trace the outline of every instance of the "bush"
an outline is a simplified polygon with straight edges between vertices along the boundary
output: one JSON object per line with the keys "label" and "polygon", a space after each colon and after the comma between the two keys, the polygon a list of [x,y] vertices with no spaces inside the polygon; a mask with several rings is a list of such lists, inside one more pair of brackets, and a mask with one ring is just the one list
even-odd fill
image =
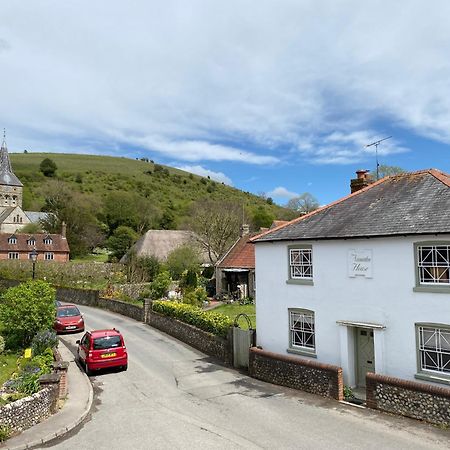
{"label": "bush", "polygon": [[9,438],[11,434],[11,430],[9,426],[5,425],[0,425],[0,442],[4,442],[5,441]]}
{"label": "bush", "polygon": [[199,252],[197,248],[189,244],[185,244],[178,247],[171,252],[169,254],[167,258],[167,266],[171,276],[175,280],[179,280],[182,276],[183,272],[190,269],[195,270],[196,272],[200,270],[200,259]]}
{"label": "bush", "polygon": [[5,339],[0,334],[0,354],[2,354],[5,349]]}
{"label": "bush", "polygon": [[38,332],[51,329],[53,325],[56,311],[55,304],[55,290],[48,282],[40,281],[29,281],[8,289],[2,296],[0,302],[0,319],[6,339],[8,347],[24,347],[30,344],[31,340]]}
{"label": "bush", "polygon": [[186,271],[183,274],[180,281],[180,287],[185,290],[192,290],[196,288],[198,283],[197,274],[195,270],[191,268]]}
{"label": "bush", "polygon": [[57,167],[54,161],[48,158],[45,158],[40,164],[40,171],[47,177],[52,177],[54,176],[57,169]]}
{"label": "bush", "polygon": [[229,329],[233,324],[232,319],[225,315],[224,314],[204,311],[197,307],[182,303],[167,301],[154,301],[152,304],[152,310],[161,314],[178,319],[183,322],[194,326],[204,331],[206,331],[218,336],[226,337]]}
{"label": "bush", "polygon": [[169,272],[163,271],[157,275],[153,282],[150,283],[150,295],[152,299],[159,299],[165,296],[167,292],[172,281]]}
{"label": "bush", "polygon": [[31,344],[32,352],[33,356],[41,355],[48,349],[52,349],[58,346],[58,341],[56,333],[47,329],[46,331],[42,331],[37,333],[34,337]]}

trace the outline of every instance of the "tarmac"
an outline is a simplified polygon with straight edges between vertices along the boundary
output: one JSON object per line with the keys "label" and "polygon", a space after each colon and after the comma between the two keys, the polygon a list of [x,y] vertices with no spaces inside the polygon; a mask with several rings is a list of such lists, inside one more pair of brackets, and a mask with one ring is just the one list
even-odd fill
{"label": "tarmac", "polygon": [[44,421],[24,431],[20,434],[9,439],[0,446],[0,449],[15,450],[19,450],[31,448],[50,441],[67,433],[81,423],[87,416],[91,408],[93,400],[93,389],[90,381],[86,374],[80,369],[75,361],[74,356],[60,339],[58,348],[63,360],[69,362],[68,375],[68,394],[62,408]]}

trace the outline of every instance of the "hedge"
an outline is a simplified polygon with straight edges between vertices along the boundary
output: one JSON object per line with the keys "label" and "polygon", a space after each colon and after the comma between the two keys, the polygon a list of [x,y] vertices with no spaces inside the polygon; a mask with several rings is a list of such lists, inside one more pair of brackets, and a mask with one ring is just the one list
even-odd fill
{"label": "hedge", "polygon": [[204,311],[198,307],[173,301],[154,301],[152,304],[152,310],[161,314],[178,319],[183,322],[194,326],[204,331],[206,331],[218,336],[226,337],[229,329],[233,324],[232,319],[225,315],[224,314]]}

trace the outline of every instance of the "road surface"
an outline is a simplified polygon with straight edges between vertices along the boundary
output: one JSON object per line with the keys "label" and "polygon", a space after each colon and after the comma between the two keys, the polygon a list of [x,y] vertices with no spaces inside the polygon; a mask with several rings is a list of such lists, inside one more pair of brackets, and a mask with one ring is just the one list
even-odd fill
{"label": "road surface", "polygon": [[[129,369],[125,372],[108,371],[91,377],[95,394],[94,405],[88,420],[64,437],[47,444],[44,448],[65,449],[312,449],[432,449],[450,447],[450,432],[416,421],[350,406],[309,394],[260,382],[216,362],[211,358],[148,326],[119,315],[88,307],[79,307],[84,313],[87,329],[116,327],[124,334],[129,354]],[[71,349],[75,349],[75,340],[81,338],[79,334],[61,337]]]}

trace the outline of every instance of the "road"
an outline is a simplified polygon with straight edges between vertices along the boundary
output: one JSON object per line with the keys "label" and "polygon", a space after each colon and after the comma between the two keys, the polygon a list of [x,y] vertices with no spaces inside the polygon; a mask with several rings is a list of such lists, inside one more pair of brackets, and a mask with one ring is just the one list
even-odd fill
{"label": "road", "polygon": [[[264,383],[215,362],[209,357],[150,327],[119,315],[87,307],[80,307],[84,314],[88,329],[117,327],[124,335],[129,353],[129,369],[125,372],[107,372],[91,377],[95,394],[94,405],[88,420],[65,437],[47,444],[44,448],[65,449],[292,449],[432,449],[450,447],[450,432],[420,422],[346,405],[316,396]],[[74,349],[75,340],[80,338],[80,334],[63,337],[64,342]]]}

